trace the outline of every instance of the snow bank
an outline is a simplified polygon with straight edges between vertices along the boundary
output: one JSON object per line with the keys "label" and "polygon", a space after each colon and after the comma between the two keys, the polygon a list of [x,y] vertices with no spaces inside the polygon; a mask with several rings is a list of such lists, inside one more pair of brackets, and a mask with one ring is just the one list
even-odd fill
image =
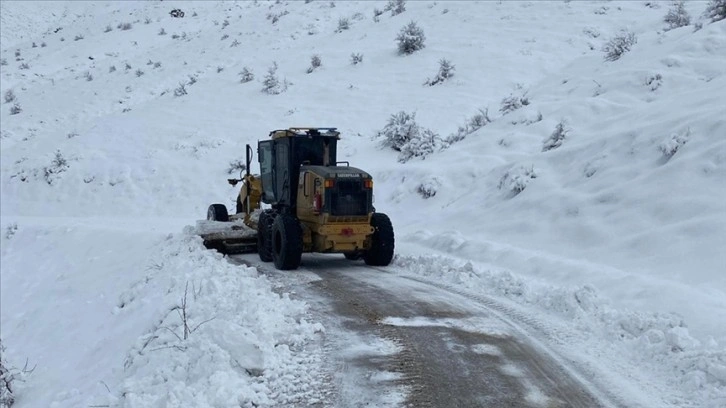
{"label": "snow bank", "polygon": [[[305,304],[274,292],[268,280],[252,268],[230,265],[221,255],[203,248],[199,236],[173,233],[163,238],[137,230],[127,231],[91,227],[67,220],[65,226],[37,226],[22,220],[3,226],[7,236],[2,238],[2,310],[3,341],[13,356],[27,356],[36,369],[16,391],[17,407],[47,406],[52,407],[103,405],[133,407],[164,406],[278,406],[321,399],[326,388],[320,375],[321,354],[314,345],[324,331],[322,325],[307,321]],[[42,257],[27,258],[23,249],[32,246]]]}
{"label": "snow bank", "polygon": [[[310,369],[320,363],[320,355],[305,349],[307,343],[317,338],[324,328],[305,319],[306,304],[290,299],[287,294],[280,296],[274,295],[267,279],[259,275],[255,269],[230,265],[221,255],[202,249],[198,236],[171,236],[159,246],[159,253],[151,260],[157,267],[155,274],[165,277],[157,289],[165,288],[157,321],[136,343],[125,359],[125,379],[121,388],[120,406],[143,407],[164,403],[170,406],[280,406],[302,401],[313,403],[322,397],[320,373]],[[133,293],[125,295],[135,298],[141,296]]]}

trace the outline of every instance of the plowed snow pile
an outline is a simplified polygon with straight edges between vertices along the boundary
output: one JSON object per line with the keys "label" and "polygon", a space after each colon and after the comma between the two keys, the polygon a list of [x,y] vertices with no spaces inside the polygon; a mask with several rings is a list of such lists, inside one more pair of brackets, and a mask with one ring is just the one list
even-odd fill
{"label": "plowed snow pile", "polygon": [[[583,336],[562,341],[596,373],[608,372],[616,391],[647,407],[726,407],[726,109],[726,20],[703,16],[710,2],[687,1],[671,28],[663,18],[676,7],[667,2],[609,1],[398,2],[335,2],[4,2],[0,2],[0,90],[1,340],[16,407],[148,406],[285,406],[325,401],[328,393],[321,342],[326,330],[308,317],[308,304],[278,293],[256,270],[227,263],[187,231],[214,201],[234,207],[235,190],[224,179],[237,176],[245,145],[266,137],[270,130],[295,126],[337,126],[342,133],[338,156],[374,175],[376,208],[392,217],[397,239],[397,257],[390,269],[405,274],[412,273],[507,301],[545,324],[579,329]],[[396,38],[412,20],[425,33],[424,46],[410,54],[400,53]],[[175,6],[184,9],[184,19],[168,15]]]}

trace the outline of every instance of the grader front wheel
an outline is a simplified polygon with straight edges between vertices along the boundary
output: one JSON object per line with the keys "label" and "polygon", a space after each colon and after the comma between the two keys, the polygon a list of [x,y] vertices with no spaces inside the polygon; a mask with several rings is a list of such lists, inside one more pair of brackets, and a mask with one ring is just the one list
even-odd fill
{"label": "grader front wheel", "polygon": [[394,233],[392,224],[388,216],[382,213],[373,213],[371,220],[371,225],[374,229],[371,239],[371,247],[365,253],[363,257],[366,264],[373,266],[385,266],[389,265],[393,257],[395,244],[394,239]]}

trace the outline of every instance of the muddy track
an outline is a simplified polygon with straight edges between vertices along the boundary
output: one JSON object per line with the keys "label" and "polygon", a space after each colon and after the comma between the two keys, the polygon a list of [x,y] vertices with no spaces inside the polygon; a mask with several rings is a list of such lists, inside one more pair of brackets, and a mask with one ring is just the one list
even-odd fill
{"label": "muddy track", "polygon": [[[445,287],[414,279],[407,279],[389,272],[366,267],[361,263],[328,256],[305,256],[301,272],[315,274],[320,279],[307,279],[302,286],[293,288],[302,296],[317,295],[326,300],[329,311],[324,314],[329,327],[339,326],[342,330],[382,339],[396,346],[396,350],[388,355],[366,354],[340,357],[333,369],[341,375],[371,375],[363,373],[388,373],[383,381],[373,382],[361,378],[366,387],[378,387],[372,393],[383,393],[391,389],[402,390],[403,401],[389,406],[426,407],[585,407],[589,408],[617,406],[593,395],[588,388],[560,362],[552,358],[528,338],[501,318],[502,311],[482,307],[483,302],[452,291]],[[339,390],[330,406],[378,406],[382,404],[365,402],[362,398],[351,399],[344,390]],[[267,272],[277,280],[288,281],[290,272],[271,271],[268,263]],[[477,308],[467,305],[476,300]]]}

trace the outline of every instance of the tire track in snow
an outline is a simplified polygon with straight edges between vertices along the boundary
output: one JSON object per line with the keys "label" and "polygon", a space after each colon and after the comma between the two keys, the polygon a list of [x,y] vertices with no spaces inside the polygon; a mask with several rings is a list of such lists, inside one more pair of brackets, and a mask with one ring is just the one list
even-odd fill
{"label": "tire track in snow", "polygon": [[[585,379],[587,370],[560,356],[545,344],[557,343],[558,334],[541,322],[485,296],[472,294],[452,286],[394,272],[389,268],[373,268],[326,256],[305,256],[302,271],[317,275],[321,280],[306,279],[306,285],[300,286],[300,272],[280,272],[263,265],[254,265],[289,289],[292,285],[304,295],[311,290],[328,297],[337,316],[327,318],[326,326],[335,319],[344,319],[341,328],[379,337],[393,342],[400,350],[387,356],[361,356],[338,363],[338,370],[347,375],[360,375],[362,371],[397,373],[397,378],[371,385],[383,392],[385,388],[397,387],[406,391],[404,406],[426,407],[467,406],[580,407],[631,407],[597,384]],[[483,315],[494,319],[508,328],[508,335],[498,336],[453,322]],[[356,406],[339,391],[336,406]],[[443,305],[447,300],[460,307],[462,302],[470,305],[461,310]],[[431,293],[431,299],[420,299],[421,293]],[[399,289],[419,294],[396,294]],[[416,321],[422,317],[429,322]]]}
{"label": "tire track in snow", "polygon": [[635,408],[643,405],[633,405],[633,401],[625,401],[616,394],[609,390],[608,386],[599,382],[596,378],[596,373],[584,365],[563,356],[551,349],[547,344],[559,346],[567,345],[560,340],[562,336],[559,330],[514,308],[497,301],[490,297],[473,293],[450,284],[425,279],[417,276],[403,275],[394,272],[387,268],[367,266],[366,268],[397,276],[403,279],[435,287],[440,289],[466,298],[482,307],[502,322],[508,325],[526,339],[539,351],[558,363],[547,368],[559,371],[563,377],[570,377],[595,396],[607,407],[622,407]]}

